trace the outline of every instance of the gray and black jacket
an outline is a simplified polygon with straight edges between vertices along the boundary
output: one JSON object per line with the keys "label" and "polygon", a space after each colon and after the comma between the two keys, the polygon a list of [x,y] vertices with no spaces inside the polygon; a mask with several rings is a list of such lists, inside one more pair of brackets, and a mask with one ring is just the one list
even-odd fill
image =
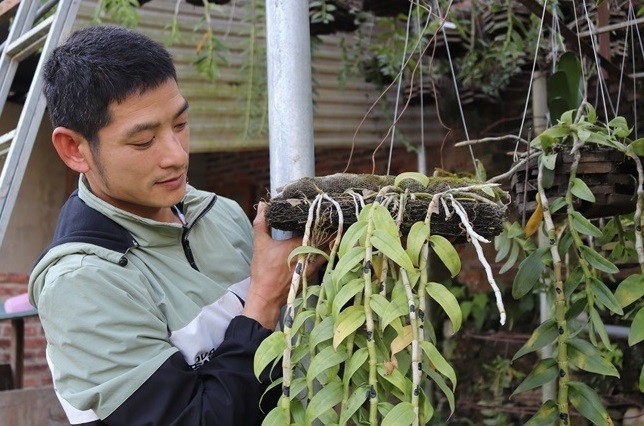
{"label": "gray and black jacket", "polygon": [[47,340],[47,357],[57,394],[72,424],[157,425],[256,425],[277,401],[274,391],[261,398],[270,382],[266,376],[261,382],[252,374],[255,349],[271,333],[255,321],[240,315],[249,282],[249,269],[252,252],[252,227],[239,206],[233,201],[189,187],[180,206],[188,225],[163,223],[143,218],[116,208],[93,195],[81,178],[78,188],[62,209],[53,243],[45,251],[33,270],[29,285],[30,302],[38,309]]}

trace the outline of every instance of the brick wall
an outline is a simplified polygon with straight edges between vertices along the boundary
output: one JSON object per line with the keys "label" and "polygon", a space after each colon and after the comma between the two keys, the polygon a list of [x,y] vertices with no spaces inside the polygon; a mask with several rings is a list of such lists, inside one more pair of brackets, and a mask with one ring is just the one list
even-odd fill
{"label": "brick wall", "polygon": [[[36,387],[51,384],[52,382],[49,370],[47,366],[45,355],[45,337],[41,324],[37,317],[30,317],[24,319],[24,374],[23,381],[24,387]],[[27,291],[28,276],[23,274],[0,273],[0,302],[11,296],[18,295]],[[11,362],[11,343],[12,329],[10,320],[4,320],[0,322],[0,364],[7,364]]]}

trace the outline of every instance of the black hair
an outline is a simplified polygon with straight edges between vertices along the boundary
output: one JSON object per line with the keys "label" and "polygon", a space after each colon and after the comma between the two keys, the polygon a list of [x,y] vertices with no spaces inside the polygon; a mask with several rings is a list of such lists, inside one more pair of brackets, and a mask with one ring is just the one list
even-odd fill
{"label": "black hair", "polygon": [[65,43],[55,49],[44,65],[44,93],[47,101],[51,122],[54,127],[63,126],[79,133],[88,140],[92,149],[97,149],[98,131],[110,123],[109,105],[113,102],[121,102],[131,95],[156,88],[170,79],[177,80],[175,68],[169,53],[162,45],[146,36],[129,29],[113,26],[94,26],[79,30],[72,34]]}

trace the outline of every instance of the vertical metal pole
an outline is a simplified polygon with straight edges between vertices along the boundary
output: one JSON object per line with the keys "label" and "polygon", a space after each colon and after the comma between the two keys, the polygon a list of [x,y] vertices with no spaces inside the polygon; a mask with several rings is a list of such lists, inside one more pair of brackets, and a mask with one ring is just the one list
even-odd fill
{"label": "vertical metal pole", "polygon": [[309,2],[300,0],[266,0],[268,102],[270,172],[271,194],[275,195],[278,189],[294,179],[315,175],[314,158],[312,103],[312,90],[309,15]]}
{"label": "vertical metal pole", "polygon": [[[547,127],[547,115],[548,111],[547,98],[547,86],[546,75],[541,72],[535,72],[533,76],[532,95],[533,125],[533,132],[534,136],[541,134]],[[540,321],[541,323],[550,318],[551,305],[548,300],[546,292],[542,292],[539,296],[540,308]],[[556,398],[555,381],[545,384],[542,388],[542,402]],[[550,358],[553,356],[553,345],[548,345],[541,349],[539,353],[541,359]],[[538,232],[538,244],[540,248],[550,244],[541,227]],[[550,287],[551,281],[545,283],[546,288]]]}

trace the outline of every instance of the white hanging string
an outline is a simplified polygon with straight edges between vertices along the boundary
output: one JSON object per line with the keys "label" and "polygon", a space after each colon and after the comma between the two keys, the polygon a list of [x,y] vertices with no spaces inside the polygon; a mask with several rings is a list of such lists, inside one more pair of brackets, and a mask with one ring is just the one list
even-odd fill
{"label": "white hanging string", "polygon": [[616,104],[615,115],[616,117],[619,113],[620,99],[621,98],[622,90],[623,79],[625,72],[625,65],[627,54],[629,48],[629,44],[628,40],[629,36],[629,31],[625,31],[624,42],[624,49],[620,71],[620,75],[618,87],[618,91],[615,106]]}
{"label": "white hanging string", "polygon": [[[424,93],[423,70],[423,66],[422,62],[423,58],[423,49],[422,44],[419,43],[418,49],[419,55],[418,59],[421,64],[419,70],[419,84],[418,88],[420,95],[420,143],[418,157],[418,172],[425,174],[427,174],[427,169],[425,155],[425,138],[424,121],[425,117],[424,110]],[[421,9],[419,5],[417,8],[417,29],[419,38],[423,36],[421,29]]]}
{"label": "white hanging string", "polygon": [[414,2],[410,1],[407,19],[405,37],[404,45],[401,63],[400,72],[398,78],[397,90],[393,118],[393,122],[389,150],[389,154],[386,174],[389,175],[392,161],[393,148],[396,131],[396,125],[398,121],[398,110],[405,65],[407,61],[407,48],[410,30],[410,25]]}
{"label": "white hanging string", "polygon": [[[548,2],[549,1],[545,0],[543,5],[543,9],[540,21],[540,23],[533,61],[531,74],[530,78],[523,112],[519,131],[517,136],[520,138],[522,133],[526,118],[532,88],[534,74],[535,74],[537,59],[545,17],[545,14]],[[519,161],[518,156],[519,139],[517,139],[513,155],[513,161],[515,162]]]}
{"label": "white hanging string", "polygon": [[[590,34],[590,38],[592,47],[595,64],[597,68],[598,82],[598,90],[602,100],[604,112],[607,122],[609,117],[608,110],[608,105],[605,94],[608,92],[601,67],[601,62],[598,53],[598,49],[596,41],[596,28],[590,19],[586,2],[587,1],[583,0],[582,3],[584,9],[586,22],[587,22]],[[610,104],[613,113],[615,113],[614,107]]]}
{"label": "white hanging string", "polygon": [[[631,45],[632,68],[633,72],[633,93],[636,94],[637,92],[637,82],[634,76],[636,72],[635,51],[635,43],[634,36],[636,29],[639,37],[639,31],[638,26],[634,25],[630,27]],[[638,140],[638,132],[637,101],[638,96],[633,96],[633,101],[634,127],[635,131],[634,138]],[[628,19],[633,20],[636,18],[632,2],[630,2],[629,5]],[[642,43],[640,37],[640,46],[642,49],[642,57],[644,57],[644,46]]]}
{"label": "white hanging string", "polygon": [[[470,140],[469,134],[468,130],[460,97],[459,89],[455,71],[449,47],[449,44],[444,25],[445,21],[442,14],[438,0],[434,0],[436,10],[443,25],[440,26],[450,67],[451,74],[461,119],[466,140]],[[468,145],[474,169],[476,170],[476,160],[474,155],[472,146]],[[453,2],[450,1],[444,16],[446,17]]]}

